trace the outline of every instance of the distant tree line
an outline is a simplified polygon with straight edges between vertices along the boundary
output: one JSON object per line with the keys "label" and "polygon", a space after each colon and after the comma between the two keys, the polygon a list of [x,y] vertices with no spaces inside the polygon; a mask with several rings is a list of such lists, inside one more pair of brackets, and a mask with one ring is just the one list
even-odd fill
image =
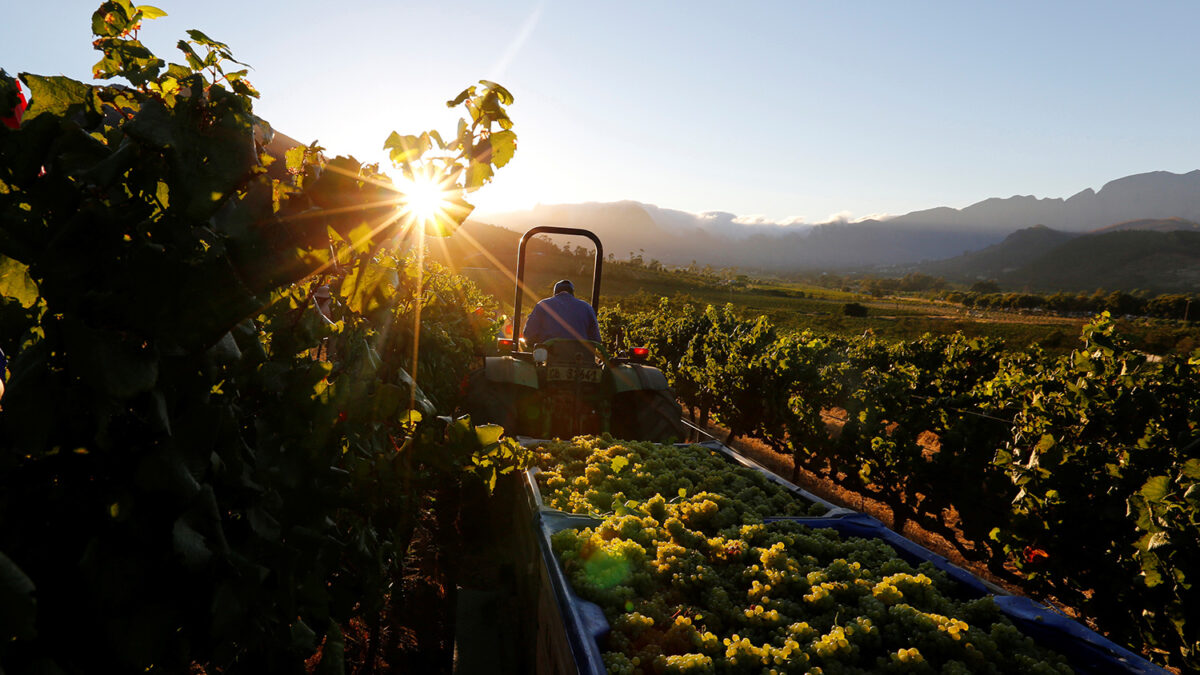
{"label": "distant tree line", "polygon": [[1016,310],[1040,310],[1061,313],[1093,314],[1106,311],[1116,316],[1141,316],[1180,320],[1200,320],[1200,297],[1181,294],[1165,294],[1152,297],[1121,291],[1096,290],[1092,293],[1079,293],[1059,292],[1051,294],[1041,294],[1017,292],[966,292],[952,291],[942,294],[942,299],[970,308]]}
{"label": "distant tree line", "polygon": [[946,279],[916,272],[915,272],[899,278],[882,278],[868,277],[861,280],[858,285],[861,291],[876,297],[880,297],[886,294],[898,292],[907,292],[914,293],[943,290],[947,285]]}
{"label": "distant tree line", "polygon": [[846,292],[858,292],[877,297],[898,293],[936,292],[946,289],[950,284],[943,278],[914,271],[901,277],[882,277],[871,275],[861,276],[857,274],[840,275],[828,272],[802,273],[786,276],[790,280],[830,289]]}
{"label": "distant tree line", "polygon": [[970,308],[1000,310],[1036,310],[1066,314],[1091,315],[1106,311],[1116,316],[1140,316],[1178,320],[1200,320],[1200,295],[1162,294],[1155,296],[1136,290],[1132,292],[1098,289],[1093,292],[1059,292],[1053,293],[1003,292],[997,282],[988,280],[975,282],[965,291],[947,290],[948,282],[943,278],[915,272],[902,277],[884,278],[869,276],[855,279],[831,274],[806,277],[806,281],[823,286],[849,291],[855,290],[876,297],[899,293],[933,293],[940,299]]}

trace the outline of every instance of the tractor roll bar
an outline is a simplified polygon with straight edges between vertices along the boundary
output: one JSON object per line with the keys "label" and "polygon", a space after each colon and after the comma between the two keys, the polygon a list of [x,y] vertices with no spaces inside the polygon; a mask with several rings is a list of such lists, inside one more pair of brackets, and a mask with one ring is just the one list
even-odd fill
{"label": "tractor roll bar", "polygon": [[538,234],[558,234],[587,237],[595,246],[595,256],[591,298],[591,305],[594,311],[599,311],[599,293],[602,271],[603,247],[597,235],[587,229],[551,226],[538,226],[527,230],[519,242],[516,278],[516,288],[514,306],[513,335],[512,351],[518,351],[520,342],[525,254],[527,242]]}

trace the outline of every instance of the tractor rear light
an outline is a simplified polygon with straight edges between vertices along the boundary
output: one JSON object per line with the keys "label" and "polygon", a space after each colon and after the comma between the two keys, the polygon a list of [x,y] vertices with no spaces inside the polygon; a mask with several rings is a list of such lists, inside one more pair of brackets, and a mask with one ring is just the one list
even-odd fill
{"label": "tractor rear light", "polygon": [[497,345],[500,350],[512,350],[514,345],[514,341],[510,338],[499,338],[497,341]]}
{"label": "tractor rear light", "polygon": [[646,347],[633,347],[630,351],[631,358],[639,361],[644,360],[649,356],[649,349]]}

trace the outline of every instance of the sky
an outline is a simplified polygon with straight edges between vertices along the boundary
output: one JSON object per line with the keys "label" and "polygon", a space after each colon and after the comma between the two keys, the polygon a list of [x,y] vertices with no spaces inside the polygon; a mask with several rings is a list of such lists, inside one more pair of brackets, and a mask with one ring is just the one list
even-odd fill
{"label": "sky", "polygon": [[[169,16],[146,23],[140,37],[162,59],[183,61],[174,45],[192,27],[229,44],[237,58],[253,68],[248,78],[263,95],[255,112],[289,136],[367,161],[383,161],[382,143],[392,130],[412,134],[433,128],[451,136],[462,110],[448,110],[444,102],[481,78],[500,82],[516,96],[510,111],[519,139],[516,157],[471,199],[479,215],[545,204],[634,200],[695,213],[723,211],[750,221],[812,223],[908,212],[938,206],[964,207],[992,196],[1066,197],[1126,175],[1158,170],[1180,173],[1200,168],[1200,93],[1195,74],[1200,55],[1200,3],[845,1],[712,2],[523,0],[450,2],[389,0],[310,1],[151,0]],[[87,81],[100,53],[91,50],[90,17],[99,1],[45,0],[6,7],[0,30],[0,66],[11,73],[63,74]]]}

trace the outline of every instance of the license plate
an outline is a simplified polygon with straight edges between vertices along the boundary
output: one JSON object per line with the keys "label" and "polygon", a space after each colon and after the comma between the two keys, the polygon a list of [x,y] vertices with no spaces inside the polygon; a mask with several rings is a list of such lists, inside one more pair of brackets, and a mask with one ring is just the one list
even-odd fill
{"label": "license plate", "polygon": [[551,381],[577,381],[589,383],[599,383],[601,378],[601,368],[557,366],[550,366],[548,370],[548,375],[547,379]]}

